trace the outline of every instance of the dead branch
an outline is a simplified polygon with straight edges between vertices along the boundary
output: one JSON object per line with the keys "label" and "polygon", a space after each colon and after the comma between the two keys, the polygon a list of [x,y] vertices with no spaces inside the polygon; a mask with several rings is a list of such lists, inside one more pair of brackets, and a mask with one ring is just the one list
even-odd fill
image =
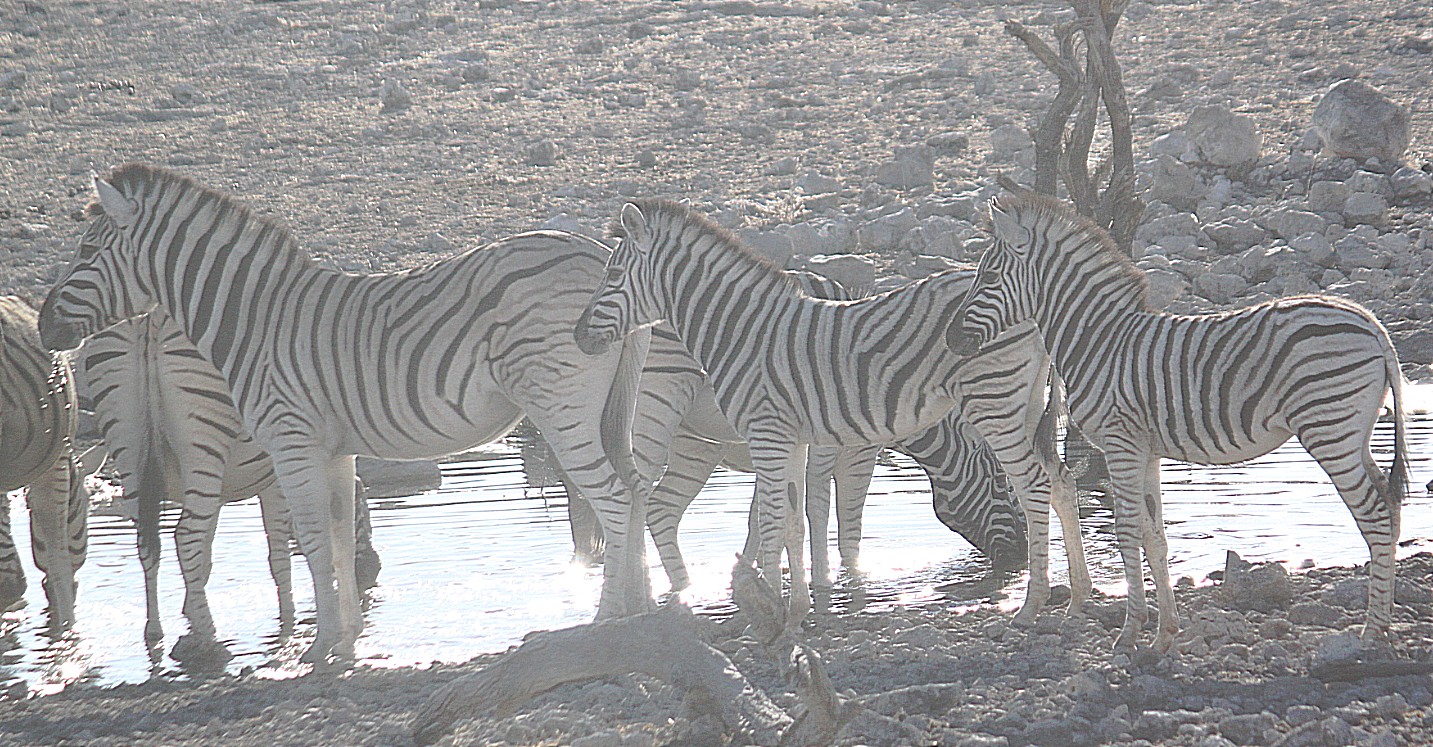
{"label": "dead branch", "polygon": [[414,740],[429,745],[450,731],[457,720],[483,715],[504,717],[541,694],[563,684],[632,673],[647,674],[681,690],[694,713],[716,716],[729,733],[743,733],[756,744],[774,744],[793,720],[748,681],[724,654],[704,642],[698,618],[683,604],[669,604],[654,612],[536,634],[483,670],[452,681],[430,697],[414,718]]}

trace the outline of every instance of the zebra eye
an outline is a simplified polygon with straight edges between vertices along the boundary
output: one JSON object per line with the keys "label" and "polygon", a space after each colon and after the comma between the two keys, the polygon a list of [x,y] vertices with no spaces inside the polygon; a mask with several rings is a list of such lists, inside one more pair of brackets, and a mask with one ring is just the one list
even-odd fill
{"label": "zebra eye", "polygon": [[979,271],[977,280],[980,284],[991,285],[998,283],[1000,278],[1000,273],[993,269],[986,268]]}

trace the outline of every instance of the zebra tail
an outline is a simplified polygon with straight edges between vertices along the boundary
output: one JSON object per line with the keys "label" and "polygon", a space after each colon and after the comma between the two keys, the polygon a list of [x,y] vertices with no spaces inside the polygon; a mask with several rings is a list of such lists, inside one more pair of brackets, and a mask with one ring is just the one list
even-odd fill
{"label": "zebra tail", "polygon": [[1388,346],[1385,358],[1392,394],[1395,431],[1394,446],[1394,458],[1387,475],[1389,493],[1386,499],[1395,510],[1394,516],[1408,495],[1409,489],[1409,478],[1407,449],[1406,422],[1402,394],[1404,379],[1399,364],[1397,355],[1390,343],[1385,342]]}
{"label": "zebra tail", "polygon": [[163,468],[158,459],[146,449],[140,464],[139,472],[136,476],[137,501],[136,516],[137,539],[142,562],[147,554],[157,562],[161,551],[160,540],[160,523],[162,511],[162,503],[166,489],[166,481],[163,474]]}
{"label": "zebra tail", "polygon": [[617,370],[608,392],[601,418],[601,441],[603,449],[620,477],[637,498],[644,497],[650,486],[645,484],[636,464],[631,437],[638,389],[650,339],[650,330],[640,330],[624,337]]}
{"label": "zebra tail", "polygon": [[1057,428],[1068,413],[1065,404],[1063,384],[1052,367],[1049,371],[1049,396],[1040,420],[1037,425],[1034,437],[1039,457],[1045,464],[1055,464],[1059,459],[1057,447]]}

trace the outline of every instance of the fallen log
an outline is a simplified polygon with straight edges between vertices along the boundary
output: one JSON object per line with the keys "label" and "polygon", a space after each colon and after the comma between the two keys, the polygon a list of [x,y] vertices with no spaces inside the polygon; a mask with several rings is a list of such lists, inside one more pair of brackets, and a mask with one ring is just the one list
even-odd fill
{"label": "fallen log", "polygon": [[670,603],[655,612],[534,634],[518,647],[479,672],[454,679],[429,698],[412,720],[415,742],[430,745],[449,732],[455,722],[468,717],[509,715],[532,699],[560,685],[611,676],[639,673],[659,679],[681,690],[692,713],[716,717],[729,734],[740,734],[752,744],[776,744],[793,719],[742,675],[728,657],[705,642],[700,621],[684,604]]}

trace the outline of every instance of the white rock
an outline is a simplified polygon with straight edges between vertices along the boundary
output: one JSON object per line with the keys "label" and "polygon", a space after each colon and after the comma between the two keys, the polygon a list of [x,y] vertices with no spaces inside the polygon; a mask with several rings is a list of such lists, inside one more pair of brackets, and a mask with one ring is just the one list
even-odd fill
{"label": "white rock", "polygon": [[1336,259],[1332,244],[1323,233],[1307,233],[1289,240],[1289,246],[1308,264],[1324,267],[1330,267],[1335,263]]}
{"label": "white rock", "polygon": [[859,255],[843,254],[841,255],[820,255],[811,257],[805,262],[804,269],[814,272],[836,281],[852,291],[861,292],[875,285],[875,263],[870,259]]}
{"label": "white rock", "polygon": [[1236,114],[1221,106],[1201,106],[1191,112],[1184,128],[1185,133],[1197,148],[1201,160],[1219,166],[1237,166],[1248,165],[1258,160],[1262,146],[1262,139],[1251,117]]}
{"label": "white rock", "polygon": [[1310,185],[1307,196],[1309,208],[1316,212],[1341,212],[1350,192],[1349,187],[1341,182],[1323,180],[1315,182]]}
{"label": "white rock", "polygon": [[1391,164],[1400,161],[1410,142],[1409,114],[1407,109],[1360,79],[1341,80],[1332,85],[1312,113],[1311,128],[1328,154],[1361,160],[1377,158],[1382,162]]}
{"label": "white rock", "polygon": [[1381,222],[1388,208],[1388,202],[1383,196],[1370,192],[1353,192],[1346,200],[1341,211],[1347,224],[1373,224]]}

